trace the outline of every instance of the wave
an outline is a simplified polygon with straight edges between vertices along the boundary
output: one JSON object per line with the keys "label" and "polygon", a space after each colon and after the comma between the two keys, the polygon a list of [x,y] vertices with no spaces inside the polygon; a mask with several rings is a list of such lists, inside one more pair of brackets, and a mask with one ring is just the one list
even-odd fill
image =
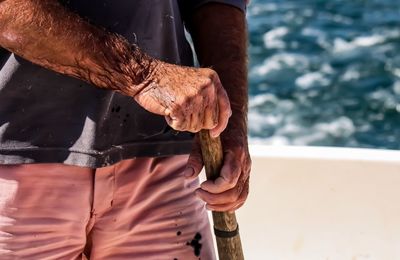
{"label": "wave", "polygon": [[275,144],[351,146],[396,149],[400,149],[400,80],[400,6],[396,0],[384,0],[352,1],[336,0],[330,1],[298,0],[253,0],[248,10],[249,46],[250,62],[249,73],[250,93],[249,132],[251,141]]}

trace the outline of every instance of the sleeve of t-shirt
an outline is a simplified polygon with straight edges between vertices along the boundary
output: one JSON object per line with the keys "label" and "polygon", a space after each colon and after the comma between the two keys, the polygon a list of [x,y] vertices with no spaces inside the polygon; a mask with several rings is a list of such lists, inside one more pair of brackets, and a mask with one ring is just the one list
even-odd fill
{"label": "sleeve of t-shirt", "polygon": [[230,5],[238,8],[245,12],[246,8],[246,0],[182,0],[185,2],[186,8],[188,11],[192,11],[201,6],[208,3],[220,3]]}

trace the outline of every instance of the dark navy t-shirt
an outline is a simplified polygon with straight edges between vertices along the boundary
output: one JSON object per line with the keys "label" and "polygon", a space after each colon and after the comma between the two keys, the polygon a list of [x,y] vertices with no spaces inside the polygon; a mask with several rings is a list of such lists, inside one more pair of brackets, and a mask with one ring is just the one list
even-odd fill
{"label": "dark navy t-shirt", "polygon": [[[112,164],[124,159],[140,156],[164,156],[190,153],[192,138],[190,133],[178,133],[168,126],[163,117],[148,112],[142,108],[130,97],[108,90],[99,89],[80,80],[59,74],[36,65],[0,48],[0,164],[43,163],[62,163],[95,168]],[[145,52],[151,56],[170,63],[192,66],[193,56],[185,35],[182,16],[191,10],[207,2],[222,2],[244,9],[244,0],[222,0],[216,1],[196,0],[63,0],[63,5],[87,19],[93,24],[104,27],[108,30],[122,35],[129,41],[136,44]]]}

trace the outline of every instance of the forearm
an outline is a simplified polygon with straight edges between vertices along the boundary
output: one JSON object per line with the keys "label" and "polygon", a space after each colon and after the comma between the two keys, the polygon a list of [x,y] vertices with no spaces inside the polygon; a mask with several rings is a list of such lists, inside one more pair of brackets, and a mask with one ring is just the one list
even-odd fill
{"label": "forearm", "polygon": [[231,132],[236,132],[245,137],[247,136],[247,115],[248,101],[247,78],[247,34],[246,29],[245,14],[238,9],[227,5],[210,3],[203,6],[196,11],[189,22],[190,31],[193,39],[197,55],[201,66],[206,67],[211,67],[216,70],[229,97],[233,113],[226,131]]}
{"label": "forearm", "polygon": [[141,84],[147,77],[151,69],[152,59],[145,55],[135,46],[130,44],[120,36],[110,33],[100,28],[93,26],[77,15],[67,10],[55,0],[2,0],[0,4],[0,46],[32,62],[57,72],[78,78],[93,84],[101,88],[111,89],[123,92],[128,95],[133,96],[141,89]]}
{"label": "forearm", "polygon": [[[201,184],[200,188],[195,194],[207,203],[206,207],[211,210],[220,212],[229,211],[235,211],[243,205],[249,193],[249,177],[251,166],[251,160],[248,148],[247,135],[247,56],[246,51],[247,47],[245,19],[244,13],[234,7],[226,5],[209,3],[199,8],[192,17],[190,24],[190,30],[201,66],[211,67],[216,70],[221,79],[222,84],[228,93],[232,110],[232,114],[228,126],[221,135],[224,157],[219,177],[214,180],[207,180]],[[204,163],[197,142],[188,161],[188,169],[185,175],[191,178],[199,174]]]}

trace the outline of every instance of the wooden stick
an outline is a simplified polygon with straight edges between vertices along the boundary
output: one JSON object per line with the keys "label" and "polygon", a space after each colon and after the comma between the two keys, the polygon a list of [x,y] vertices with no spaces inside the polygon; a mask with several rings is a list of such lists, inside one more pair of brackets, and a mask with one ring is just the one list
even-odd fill
{"label": "wooden stick", "polygon": [[[213,211],[212,213],[214,224],[214,229],[216,237],[219,259],[222,260],[244,260],[240,237],[238,230],[238,225],[236,219],[235,213],[221,212],[217,212]],[[208,180],[215,180],[219,176],[223,161],[223,152],[220,138],[211,138],[208,130],[202,130],[199,134],[203,159]]]}

